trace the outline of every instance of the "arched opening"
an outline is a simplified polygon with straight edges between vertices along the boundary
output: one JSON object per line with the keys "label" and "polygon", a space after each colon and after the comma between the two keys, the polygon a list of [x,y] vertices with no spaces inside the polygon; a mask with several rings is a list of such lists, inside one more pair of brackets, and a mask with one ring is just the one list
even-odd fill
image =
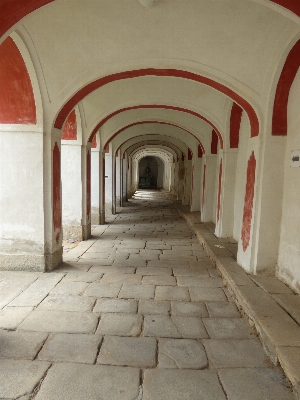
{"label": "arched opening", "polygon": [[164,165],[162,161],[158,159],[154,156],[147,156],[142,158],[139,162],[139,188],[161,188],[163,185]]}

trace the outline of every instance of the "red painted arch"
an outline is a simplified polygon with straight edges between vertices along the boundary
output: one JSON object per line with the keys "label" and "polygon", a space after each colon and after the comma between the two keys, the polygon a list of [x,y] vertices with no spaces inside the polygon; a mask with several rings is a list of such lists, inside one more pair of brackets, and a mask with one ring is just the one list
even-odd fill
{"label": "red painted arch", "polygon": [[[143,108],[148,109],[156,109],[154,108],[163,109],[168,109],[176,111],[183,112],[190,114],[199,118],[203,120],[213,127],[217,134],[220,140],[221,148],[223,148],[223,139],[221,134],[219,131],[211,122],[201,115],[193,111],[184,108],[165,105],[140,105],[138,106],[134,106],[121,109],[114,112],[109,115],[99,122],[93,130],[89,138],[89,142],[92,142],[93,137],[97,132],[109,119],[118,114],[124,112],[135,109],[139,109]],[[170,125],[179,127],[189,133],[197,139],[201,143],[199,139],[193,134],[189,131],[176,124],[166,123]],[[164,123],[162,122],[156,122],[159,123]],[[110,140],[114,137],[113,136]]]}
{"label": "red painted arch", "polygon": [[[143,146],[147,146],[146,145],[145,143],[144,145],[142,145],[138,148],[134,150],[131,154],[131,157],[134,157],[139,151],[146,150],[147,148]],[[161,151],[163,152],[162,149]],[[172,157],[173,159],[173,154]],[[157,157],[159,157],[158,155]]]}
{"label": "red painted arch", "polygon": [[61,129],[67,116],[76,105],[76,104],[93,91],[109,83],[120,80],[146,76],[169,77],[174,77],[186,79],[201,83],[211,87],[231,98],[247,112],[251,126],[251,138],[259,135],[259,122],[255,111],[251,105],[243,98],[226,86],[209,78],[193,73],[186,71],[174,69],[159,69],[150,68],[146,69],[135,70],[117,73],[100,78],[88,84],[73,95],[62,108],[59,112],[55,121],[54,128]]}
{"label": "red painted arch", "polygon": [[299,0],[271,0],[272,2],[277,4],[289,10],[295,14],[300,17],[300,4]]}
{"label": "red painted arch", "polygon": [[64,140],[77,140],[77,123],[75,110],[73,110],[69,115],[64,125],[62,134],[61,139]]}
{"label": "red painted arch", "polygon": [[241,120],[243,111],[241,107],[240,107],[235,103],[233,103],[231,111],[230,122],[230,148],[238,148],[239,146],[239,137]]}
{"label": "red painted arch", "polygon": [[300,66],[300,40],[298,40],[289,53],[287,57],[278,82],[275,97],[273,110],[272,123],[272,135],[277,136],[283,136],[287,135],[287,115],[288,101],[290,90],[298,70]]}
{"label": "red painted arch", "polygon": [[[187,130],[177,125],[170,123],[166,122],[154,121],[149,120],[151,121],[142,121],[133,123],[126,126],[117,131],[106,143],[104,147],[109,143],[111,142],[111,140],[117,136],[123,131],[131,127],[136,125],[149,124],[158,124],[174,126],[179,128],[185,131],[194,137],[202,147],[204,153],[205,155],[205,150],[201,142],[197,137]],[[91,136],[89,140],[90,142],[91,138]]]}

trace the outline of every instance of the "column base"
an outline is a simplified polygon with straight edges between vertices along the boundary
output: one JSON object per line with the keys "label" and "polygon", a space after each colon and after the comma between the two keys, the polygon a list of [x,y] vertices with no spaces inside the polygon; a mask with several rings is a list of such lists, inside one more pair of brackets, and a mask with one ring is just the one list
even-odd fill
{"label": "column base", "polygon": [[91,236],[91,223],[90,223],[86,225],[83,225],[82,228],[82,240],[85,241],[83,240],[88,240]]}
{"label": "column base", "polygon": [[53,253],[49,254],[47,254],[45,258],[46,260],[46,271],[51,271],[57,268],[63,261],[63,248],[61,247]]}

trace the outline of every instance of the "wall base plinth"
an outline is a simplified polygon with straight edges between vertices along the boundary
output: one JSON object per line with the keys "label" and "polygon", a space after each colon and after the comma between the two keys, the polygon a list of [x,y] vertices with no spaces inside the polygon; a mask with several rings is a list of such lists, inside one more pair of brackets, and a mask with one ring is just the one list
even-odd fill
{"label": "wall base plinth", "polygon": [[1,271],[5,270],[10,271],[19,271],[40,272],[44,272],[46,269],[45,255],[41,254],[0,254],[0,269]]}

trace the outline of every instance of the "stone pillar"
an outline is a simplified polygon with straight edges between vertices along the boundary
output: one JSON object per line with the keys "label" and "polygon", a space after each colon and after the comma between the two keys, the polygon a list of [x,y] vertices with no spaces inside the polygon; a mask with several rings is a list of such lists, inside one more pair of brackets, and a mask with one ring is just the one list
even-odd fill
{"label": "stone pillar", "polygon": [[202,158],[196,157],[193,160],[192,172],[191,203],[191,212],[198,211],[200,211],[200,205],[201,183],[202,162]]}
{"label": "stone pillar", "polygon": [[217,155],[213,154],[214,155],[205,155],[204,160],[203,174],[202,181],[202,192],[201,201],[202,205],[201,220],[203,222],[209,222],[213,220],[212,216],[213,216],[214,209],[213,204],[214,206],[215,181],[216,177],[216,169]]}
{"label": "stone pillar", "polygon": [[91,223],[97,226],[100,222],[100,179],[101,167],[100,169],[101,163],[101,154],[99,146],[98,148],[92,148],[91,151]]}
{"label": "stone pillar", "polygon": [[116,207],[120,207],[121,203],[121,169],[120,171],[122,161],[120,157],[120,153],[119,151],[116,155],[116,202],[115,200]]}
{"label": "stone pillar", "polygon": [[111,210],[113,215],[117,214],[116,213],[116,157],[114,153],[112,156],[112,194],[111,206],[112,204]]}
{"label": "stone pillar", "polygon": [[221,153],[221,157],[219,161],[219,166],[217,179],[218,181],[218,185],[216,215],[216,223],[215,234],[219,237],[232,237],[233,233],[234,209],[235,185],[238,149],[232,149]]}
{"label": "stone pillar", "polygon": [[100,152],[100,156],[101,166],[99,178],[100,196],[99,202],[100,208],[100,218],[99,222],[101,226],[105,224],[105,182],[106,166],[105,157],[105,153],[103,150]]}
{"label": "stone pillar", "polygon": [[82,232],[83,240],[87,240],[91,235],[91,145],[88,141],[87,146],[82,146],[82,190],[83,194],[82,196],[83,200],[82,215]]}

